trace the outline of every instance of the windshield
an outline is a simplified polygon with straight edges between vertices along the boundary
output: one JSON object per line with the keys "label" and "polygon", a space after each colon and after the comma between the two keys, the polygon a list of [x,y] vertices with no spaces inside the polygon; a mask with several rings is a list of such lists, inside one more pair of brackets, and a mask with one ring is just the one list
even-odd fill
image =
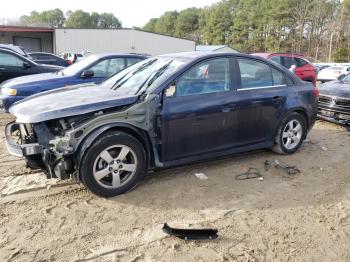
{"label": "windshield", "polygon": [[183,65],[186,62],[167,57],[158,57],[154,58],[151,58],[140,62],[118,73],[105,81],[101,85],[105,88],[109,88],[117,91],[122,93],[126,95],[134,95],[142,93],[146,90],[158,86],[162,82],[169,76]]}
{"label": "windshield", "polygon": [[71,76],[75,75],[99,59],[97,58],[99,57],[92,55],[75,63],[68,67],[62,70],[63,75],[67,75]]}
{"label": "windshield", "polygon": [[350,74],[348,74],[342,78],[341,81],[345,83],[350,83]]}

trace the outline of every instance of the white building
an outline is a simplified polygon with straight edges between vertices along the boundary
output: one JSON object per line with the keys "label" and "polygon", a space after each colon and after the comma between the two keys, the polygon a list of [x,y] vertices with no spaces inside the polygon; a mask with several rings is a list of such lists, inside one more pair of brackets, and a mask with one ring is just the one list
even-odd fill
{"label": "white building", "polygon": [[222,52],[231,52],[238,53],[238,51],[232,48],[227,45],[198,45],[200,46],[196,46],[196,51],[205,51]]}
{"label": "white building", "polygon": [[138,53],[154,55],[177,52],[191,51],[195,51],[195,42],[190,40],[182,39],[158,34],[130,29],[55,29],[55,49],[56,53],[67,52],[76,52],[89,51],[93,53],[113,52],[132,53]]}
{"label": "white building", "polygon": [[195,42],[190,40],[173,37],[139,30],[129,29],[60,29],[29,27],[5,26],[0,26],[0,43],[7,44],[15,44],[23,46],[28,52],[49,52],[59,54],[63,52],[73,52],[80,53],[84,51],[88,51],[92,53],[106,53],[110,52],[135,53],[154,55],[177,52],[195,51]]}

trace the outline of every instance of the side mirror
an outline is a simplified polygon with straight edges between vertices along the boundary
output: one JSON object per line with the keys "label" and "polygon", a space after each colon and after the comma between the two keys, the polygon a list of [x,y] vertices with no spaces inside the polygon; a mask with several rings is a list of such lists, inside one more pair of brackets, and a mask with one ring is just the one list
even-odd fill
{"label": "side mirror", "polygon": [[175,95],[176,91],[176,87],[175,83],[173,84],[166,89],[164,94],[166,98],[167,97],[173,97]]}
{"label": "side mirror", "polygon": [[31,67],[31,64],[27,62],[23,62],[23,66],[22,64],[23,68],[25,68],[26,69]]}
{"label": "side mirror", "polygon": [[90,78],[94,76],[94,71],[90,70],[84,70],[81,75],[82,78]]}
{"label": "side mirror", "polygon": [[345,76],[345,74],[342,74],[337,77],[338,80],[342,80]]}

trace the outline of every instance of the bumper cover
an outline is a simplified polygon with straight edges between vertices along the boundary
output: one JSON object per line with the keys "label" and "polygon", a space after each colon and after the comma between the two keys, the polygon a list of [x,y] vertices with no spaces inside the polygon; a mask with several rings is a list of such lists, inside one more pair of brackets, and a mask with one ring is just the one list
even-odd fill
{"label": "bumper cover", "polygon": [[19,124],[15,123],[16,122],[12,122],[8,124],[7,124],[5,128],[5,140],[7,149],[10,154],[19,157],[23,157],[23,154],[21,146],[15,141],[14,140],[12,134],[15,132],[19,131]]}
{"label": "bumper cover", "polygon": [[[10,122],[10,123],[6,125],[5,130],[6,146],[10,154],[19,157],[23,157],[41,154],[43,152],[43,148],[37,143],[31,143],[22,145],[15,141],[14,138],[13,134],[16,132],[20,132],[20,128],[19,124],[14,122]],[[17,140],[20,140],[20,133],[17,137]]]}

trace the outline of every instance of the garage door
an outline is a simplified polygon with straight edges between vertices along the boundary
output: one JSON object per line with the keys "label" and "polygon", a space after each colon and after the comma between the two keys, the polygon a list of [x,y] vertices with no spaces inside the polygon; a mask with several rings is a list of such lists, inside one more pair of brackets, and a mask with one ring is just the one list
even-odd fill
{"label": "garage door", "polygon": [[42,51],[41,44],[41,39],[39,38],[18,37],[17,37],[14,37],[14,45],[17,45],[22,47],[28,52],[40,52]]}

